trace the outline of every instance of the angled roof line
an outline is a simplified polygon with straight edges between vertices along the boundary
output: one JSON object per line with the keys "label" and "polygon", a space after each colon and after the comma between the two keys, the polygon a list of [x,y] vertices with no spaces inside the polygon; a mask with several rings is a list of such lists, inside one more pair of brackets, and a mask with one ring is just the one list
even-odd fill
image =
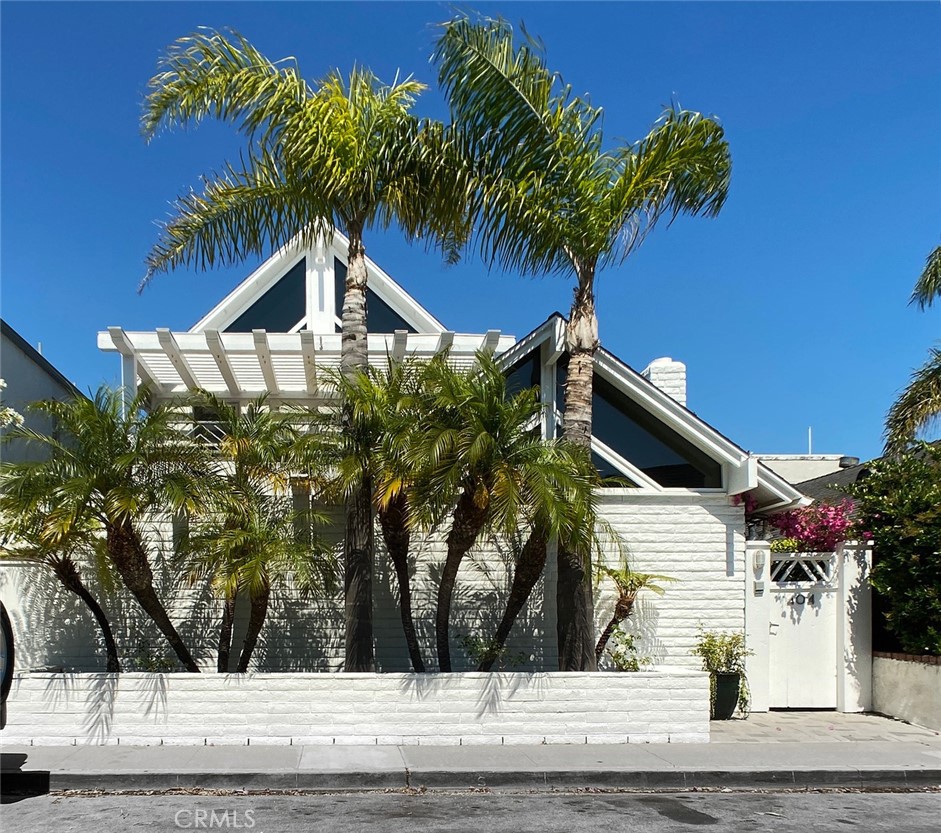
{"label": "angled roof line", "polygon": [[68,379],[14,329],[4,320],[0,318],[0,332],[9,339],[37,365],[45,372],[73,394],[77,396],[85,397],[75,384]]}
{"label": "angled roof line", "polygon": [[[270,255],[252,272],[228,293],[208,312],[190,328],[189,332],[201,332],[207,328],[223,330],[237,319],[238,315],[277,283],[296,262],[317,247],[306,247],[300,244],[298,235]],[[446,328],[367,255],[368,286],[374,293],[420,332],[444,332]],[[333,240],[325,247],[326,253],[340,256],[342,260],[347,261],[348,237],[335,230]],[[300,320],[306,315],[306,311],[301,311]]]}
{"label": "angled roof line", "polygon": [[[630,380],[636,391],[643,391],[647,402],[645,406],[668,424],[684,428],[698,438],[733,466],[740,467],[747,464],[752,455],[712,426],[687,407],[679,403],[610,351],[600,346],[595,356],[595,367],[610,375],[621,376],[621,381]],[[501,356],[501,360],[508,364],[514,364],[543,342],[558,324],[567,324],[567,318],[558,312],[553,312],[547,319],[522,338]],[[786,503],[806,502],[800,491],[756,459],[759,483]]]}

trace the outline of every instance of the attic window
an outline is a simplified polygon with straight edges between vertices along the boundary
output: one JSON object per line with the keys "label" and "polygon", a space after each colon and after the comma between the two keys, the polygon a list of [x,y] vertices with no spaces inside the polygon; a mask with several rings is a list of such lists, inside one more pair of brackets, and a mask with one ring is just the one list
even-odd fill
{"label": "attic window", "polygon": [[[661,486],[685,488],[720,488],[722,484],[721,465],[666,425],[596,372],[593,377],[593,435],[623,458],[633,464]],[[557,366],[557,378],[559,402],[563,402],[564,387],[567,376],[567,357],[562,357]],[[599,471],[604,477],[607,472],[599,467]]]}
{"label": "attic window", "polygon": [[284,333],[291,332],[306,315],[306,259],[302,258],[229,326],[226,332],[250,332],[255,329],[263,329],[269,332]]}
{"label": "attic window", "polygon": [[[366,297],[367,319],[367,333],[392,333],[398,330],[404,330],[411,333],[417,332],[415,328],[409,324],[370,288],[367,286]],[[335,314],[338,319],[342,319],[342,313],[347,273],[347,266],[335,257],[334,265],[335,287]]]}

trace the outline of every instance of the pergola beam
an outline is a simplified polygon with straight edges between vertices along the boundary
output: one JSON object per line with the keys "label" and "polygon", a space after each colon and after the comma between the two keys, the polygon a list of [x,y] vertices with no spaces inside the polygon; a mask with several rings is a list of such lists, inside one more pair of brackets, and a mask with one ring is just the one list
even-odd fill
{"label": "pergola beam", "polygon": [[267,332],[262,329],[254,329],[252,333],[255,347],[255,351],[268,392],[272,395],[276,395],[280,393],[278,382],[275,374],[271,358],[271,354]]}
{"label": "pergola beam", "polygon": [[314,335],[312,331],[305,330],[300,332],[302,355],[303,364],[307,389],[310,394],[316,394],[318,387],[316,356],[314,342]]}
{"label": "pergola beam", "polygon": [[393,336],[392,360],[397,363],[402,361],[405,357],[407,346],[408,330],[395,330]]}
{"label": "pergola beam", "polygon": [[200,388],[192,369],[180,350],[175,337],[168,328],[157,328],[158,341],[179,375],[185,387],[189,390],[196,390]]}
{"label": "pergola beam", "polygon": [[208,328],[205,332],[206,343],[231,396],[238,397],[241,392],[239,384],[229,361],[218,330]]}
{"label": "pergola beam", "polygon": [[134,371],[146,386],[155,393],[163,392],[163,387],[158,381],[150,369],[135,350],[128,336],[121,327],[112,326],[107,329],[112,342],[122,358],[122,372],[126,373],[131,368],[126,359],[136,359]]}
{"label": "pergola beam", "polygon": [[492,355],[498,346],[501,334],[500,330],[488,330],[483,339],[481,345],[481,350],[488,355]]}
{"label": "pergola beam", "polygon": [[453,344],[455,335],[455,331],[445,331],[440,334],[436,350],[437,353],[441,353],[450,348]]}

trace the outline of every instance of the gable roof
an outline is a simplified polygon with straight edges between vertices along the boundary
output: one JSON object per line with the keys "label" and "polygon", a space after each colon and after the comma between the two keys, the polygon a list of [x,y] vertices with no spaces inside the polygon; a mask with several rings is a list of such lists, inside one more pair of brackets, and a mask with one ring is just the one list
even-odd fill
{"label": "gable roof", "polygon": [[[279,331],[294,332],[304,328],[319,334],[336,333],[336,286],[335,265],[337,261],[345,267],[348,263],[348,238],[336,231],[328,246],[323,240],[306,248],[296,239],[274,253],[190,329],[191,333],[213,330],[226,331],[256,304],[279,285],[289,280],[293,271],[304,270],[303,301],[289,318],[293,323]],[[407,324],[415,333],[443,333],[446,328],[373,261],[366,256],[368,290]]]}
{"label": "gable roof", "polygon": [[[732,495],[755,490],[761,509],[768,511],[808,502],[798,490],[685,406],[671,397],[608,350],[602,347],[596,353],[594,366],[595,372],[693,445],[723,465],[726,475],[725,489]],[[538,349],[542,351],[541,356],[545,364],[556,364],[564,354],[564,329],[568,319],[556,312],[499,357],[506,369],[517,364]],[[635,481],[644,475],[627,461],[618,458],[616,466]],[[639,485],[650,485],[649,478],[645,478]]]}

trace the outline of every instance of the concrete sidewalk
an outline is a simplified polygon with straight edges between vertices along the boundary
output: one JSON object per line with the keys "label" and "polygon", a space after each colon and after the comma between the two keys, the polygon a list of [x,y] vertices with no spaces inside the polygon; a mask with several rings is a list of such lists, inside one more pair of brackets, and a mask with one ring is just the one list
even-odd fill
{"label": "concrete sidewalk", "polygon": [[350,790],[412,788],[537,790],[587,788],[653,789],[843,787],[910,787],[941,786],[941,736],[935,732],[873,715],[846,715],[824,712],[787,712],[752,715],[749,720],[713,723],[711,744],[561,745],[522,746],[264,746],[142,747],[108,746],[36,747],[2,746],[3,792],[22,786],[37,792],[47,789],[156,790],[178,788],[273,790]]}

